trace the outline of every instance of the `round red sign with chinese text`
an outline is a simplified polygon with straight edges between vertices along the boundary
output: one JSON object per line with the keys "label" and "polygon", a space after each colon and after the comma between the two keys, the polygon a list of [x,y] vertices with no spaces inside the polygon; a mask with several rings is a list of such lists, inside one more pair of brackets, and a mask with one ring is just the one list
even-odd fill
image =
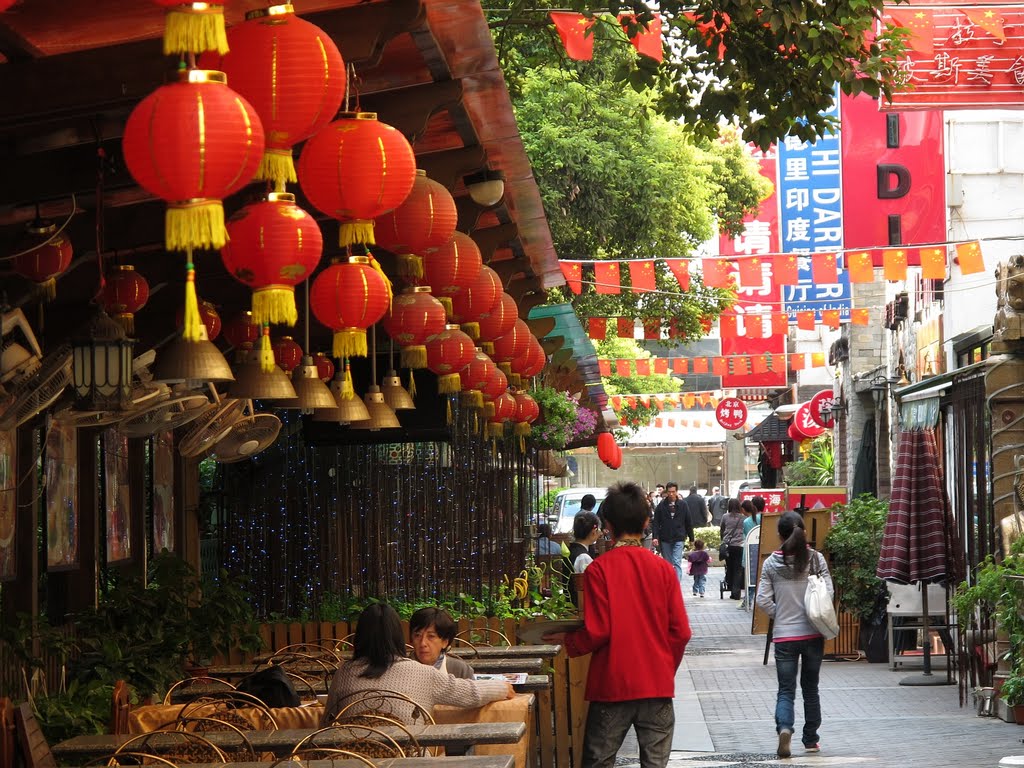
{"label": "round red sign with chinese text", "polygon": [[720,401],[716,409],[716,418],[719,424],[724,428],[728,430],[733,430],[742,428],[746,423],[748,412],[745,403],[737,398],[731,397]]}
{"label": "round red sign with chinese text", "polygon": [[832,409],[835,403],[835,393],[831,390],[823,390],[813,396],[810,402],[810,413],[811,417],[816,424],[825,428],[833,428],[835,421]]}
{"label": "round red sign with chinese text", "polygon": [[823,426],[816,422],[812,416],[811,403],[807,402],[799,407],[794,417],[794,422],[798,431],[804,434],[808,438],[815,438],[823,434],[825,430]]}

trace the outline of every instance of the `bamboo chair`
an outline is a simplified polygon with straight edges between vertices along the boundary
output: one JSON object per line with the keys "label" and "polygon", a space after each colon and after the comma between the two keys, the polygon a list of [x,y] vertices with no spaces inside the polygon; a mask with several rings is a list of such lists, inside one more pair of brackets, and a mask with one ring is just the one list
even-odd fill
{"label": "bamboo chair", "polygon": [[297,743],[291,754],[302,753],[307,755],[306,759],[322,759],[317,752],[322,748],[317,746],[317,738],[331,737],[331,745],[322,747],[323,750],[340,749],[357,753],[375,759],[404,758],[406,754],[403,748],[394,738],[372,726],[352,724],[331,725],[320,729],[307,736]]}
{"label": "bamboo chair", "polygon": [[[328,654],[330,661],[326,659],[324,654],[318,656],[296,653],[287,653],[289,654],[276,655],[269,660],[268,664],[279,667],[287,673],[315,681],[321,680],[328,685],[337,671],[339,663],[333,655]],[[316,669],[312,672],[308,671],[310,666]]]}
{"label": "bamboo chair", "polygon": [[507,646],[511,648],[512,644],[507,636],[501,631],[489,628],[471,628],[457,633],[455,637],[455,642],[464,642],[474,646],[494,647],[496,644],[493,640],[500,640],[499,646]]}
{"label": "bamboo chair", "polygon": [[250,732],[255,729],[250,722],[243,720],[244,727],[226,720],[207,717],[180,717],[175,723],[176,730],[202,734],[213,732],[228,732],[234,734],[238,740],[237,746],[219,746],[230,762],[257,762],[259,758],[246,732]]}
{"label": "bamboo chair", "polygon": [[343,663],[345,653],[350,653],[354,648],[353,643],[347,639],[339,639],[332,638],[320,640],[320,646],[332,654],[338,659],[339,663]]}
{"label": "bamboo chair", "polygon": [[[277,730],[279,727],[274,717],[262,700],[250,694],[235,690],[222,692],[213,692],[185,705],[179,713],[178,718],[199,717],[213,718],[230,722],[245,730]],[[247,711],[245,717],[236,711],[243,708]],[[241,726],[243,719],[248,727]]]}
{"label": "bamboo chair", "polygon": [[96,766],[121,766],[158,765],[162,768],[178,768],[177,764],[162,756],[143,752],[119,752],[114,754],[92,759],[83,764],[82,768],[92,768]]}
{"label": "bamboo chair", "polygon": [[366,756],[343,749],[320,749],[314,750],[318,756],[309,758],[305,753],[293,753],[270,764],[268,768],[295,768],[296,763],[312,759],[323,760],[332,762],[336,760],[356,760],[371,768],[377,768],[377,764]]}
{"label": "bamboo chair", "polygon": [[300,700],[305,701],[316,701],[318,694],[312,682],[307,678],[297,674],[285,671],[286,676],[292,684]]}
{"label": "bamboo chair", "polygon": [[111,719],[109,727],[110,733],[117,735],[128,733],[129,729],[128,724],[130,708],[130,696],[126,681],[117,679],[114,686],[111,708]]}
{"label": "bamboo chair", "polygon": [[200,734],[188,731],[171,729],[153,731],[139,735],[123,743],[114,754],[114,758],[123,753],[134,753],[161,757],[173,763],[226,763],[227,759],[224,752],[218,747]]}
{"label": "bamboo chair", "polygon": [[[432,714],[424,707],[409,697],[398,692],[384,689],[366,689],[348,694],[341,699],[342,706],[334,717],[332,724],[347,720],[356,715],[373,714],[403,721],[409,724],[435,724]],[[408,718],[401,715],[402,710],[409,710]]]}
{"label": "bamboo chair", "polygon": [[321,659],[328,663],[336,664],[341,660],[337,653],[321,644],[307,643],[296,643],[281,648],[275,651],[266,659],[267,663],[275,663],[275,659],[281,657],[294,656]]}
{"label": "bamboo chair", "polygon": [[174,692],[180,689],[185,689],[193,685],[216,686],[223,686],[224,691],[235,691],[235,686],[229,682],[218,678],[206,677],[189,677],[178,681],[171,685],[164,697],[163,704],[168,705],[173,703],[172,697]]}
{"label": "bamboo chair", "polygon": [[402,747],[407,757],[425,757],[430,755],[427,749],[421,745],[416,737],[405,724],[394,718],[372,713],[353,715],[340,722],[336,720],[335,725],[347,725],[352,724],[373,726],[378,728],[388,726],[397,728],[404,732],[409,745]]}

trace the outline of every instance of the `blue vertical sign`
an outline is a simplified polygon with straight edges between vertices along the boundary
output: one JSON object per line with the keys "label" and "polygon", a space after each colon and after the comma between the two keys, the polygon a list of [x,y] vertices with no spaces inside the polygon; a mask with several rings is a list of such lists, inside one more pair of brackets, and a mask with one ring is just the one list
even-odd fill
{"label": "blue vertical sign", "polygon": [[[834,133],[821,137],[811,145],[794,137],[787,137],[778,145],[778,163],[781,249],[784,253],[805,254],[816,252],[837,252],[843,248],[841,159],[842,151],[840,133],[837,127]],[[807,256],[798,257],[799,285],[782,287],[782,299],[793,323],[797,311],[814,311],[817,320],[821,320],[821,311],[839,309],[841,319],[850,319],[851,292],[848,274],[844,269],[839,274],[840,283],[815,285],[812,278],[811,259]],[[840,102],[837,89],[832,108],[824,113],[833,117],[838,127]]]}

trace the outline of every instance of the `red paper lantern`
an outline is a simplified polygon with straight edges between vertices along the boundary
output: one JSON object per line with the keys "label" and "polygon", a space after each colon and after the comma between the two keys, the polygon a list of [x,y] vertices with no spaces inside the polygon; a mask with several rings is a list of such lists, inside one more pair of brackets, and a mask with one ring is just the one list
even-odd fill
{"label": "red paper lantern", "polygon": [[501,278],[489,267],[483,265],[477,279],[464,290],[453,295],[451,319],[455,322],[461,323],[464,331],[472,338],[479,338],[480,329],[479,319],[495,308],[502,294]]}
{"label": "red paper lantern", "polygon": [[231,217],[227,226],[230,239],[221,251],[222,262],[230,274],[253,290],[252,306],[253,320],[258,324],[272,323],[293,326],[298,320],[293,287],[309,277],[319,262],[323,247],[321,232],[315,220],[295,203],[295,196],[287,193],[270,193],[265,200],[246,205]]}
{"label": "red paper lantern", "polygon": [[518,317],[518,308],[513,298],[506,293],[502,293],[494,307],[487,313],[481,316],[478,321],[480,326],[479,337],[485,352],[487,352],[489,345],[493,352],[492,343],[498,338],[511,332]]}
{"label": "red paper lantern", "polygon": [[517,408],[515,418],[517,422],[531,424],[539,418],[540,412],[539,406],[533,398],[525,392],[516,392],[514,395],[517,404]]}
{"label": "red paper lantern", "polygon": [[240,348],[245,344],[253,345],[260,338],[262,331],[261,326],[253,322],[251,311],[246,310],[235,315],[223,328],[224,335],[229,344],[236,349]]}
{"label": "red paper lantern", "polygon": [[616,444],[614,437],[610,432],[600,432],[597,436],[597,448],[598,456],[605,464],[609,464],[614,457]]}
{"label": "red paper lantern", "polygon": [[362,243],[374,244],[373,220],[403,203],[413,187],[415,176],[415,158],[410,144],[398,130],[377,120],[376,113],[343,113],[339,119],[329,124],[306,143],[299,160],[298,173],[301,186],[308,199],[318,210],[342,222],[339,237],[340,246]]}
{"label": "red paper lantern", "polygon": [[6,11],[8,9],[17,1],[15,0],[0,0],[0,12]]}
{"label": "red paper lantern", "polygon": [[137,105],[129,117],[124,130],[123,148],[126,165],[140,187],[168,202],[164,242],[169,250],[189,250],[195,248],[223,248],[226,236],[221,200],[246,185],[258,168],[265,136],[258,115],[247,101],[227,86],[224,73],[204,70],[183,70],[177,82],[160,87]]}
{"label": "red paper lantern", "polygon": [[807,439],[806,435],[800,431],[795,422],[789,425],[787,432],[789,438],[795,442],[802,442]]}
{"label": "red paper lantern", "polygon": [[473,361],[476,351],[473,341],[456,325],[448,325],[438,336],[426,343],[427,359],[427,368],[438,376],[438,392],[444,394],[448,394],[461,391],[459,372]]}
{"label": "red paper lantern", "polygon": [[346,260],[336,262],[319,274],[312,284],[310,301],[314,314],[320,322],[334,331],[332,355],[337,358],[367,355],[366,330],[384,316],[391,302],[390,287],[378,270],[371,266],[371,259],[364,256],[349,256]]}
{"label": "red paper lantern", "polygon": [[156,4],[167,9],[163,40],[164,56],[181,55],[190,53],[197,54],[206,51],[216,51],[222,54],[227,53],[228,45],[224,20],[224,3],[190,2],[179,0],[153,0]]}
{"label": "red paper lantern", "polygon": [[437,295],[451,297],[472,285],[476,280],[483,266],[481,252],[475,242],[466,234],[456,231],[450,241],[423,257],[423,283],[431,285]]}
{"label": "red paper lantern", "polygon": [[496,369],[495,365],[487,355],[478,350],[473,359],[467,366],[459,371],[462,401],[470,406],[478,408],[483,407],[483,391],[491,377],[491,371]]}
{"label": "red paper lantern", "polygon": [[102,294],[101,301],[106,312],[123,326],[127,334],[134,335],[134,314],[144,307],[149,297],[149,285],[145,278],[131,265],[115,265],[106,278]]}
{"label": "red paper lantern", "polygon": [[617,470],[621,467],[623,458],[622,448],[616,443],[614,454],[608,465],[610,469]]}
{"label": "red paper lantern", "polygon": [[[207,339],[212,342],[219,337],[222,327],[222,322],[218,312],[213,304],[207,301],[199,299],[198,305],[201,322],[205,327],[207,331]],[[183,324],[184,316],[184,307],[180,307],[176,314],[176,327],[181,328]],[[256,330],[258,336],[258,327]]]}
{"label": "red paper lantern", "polygon": [[418,169],[411,192],[404,202],[394,210],[375,219],[374,233],[377,244],[398,255],[398,273],[404,277],[417,279],[423,277],[423,267],[421,255],[446,244],[454,234],[458,216],[454,199],[444,186],[426,176],[425,171]]}
{"label": "red paper lantern", "polygon": [[56,278],[67,270],[70,265],[73,254],[72,244],[63,232],[58,233],[56,225],[46,220],[36,219],[27,226],[25,235],[16,248],[17,254],[13,261],[13,268],[16,273],[36,284],[36,290],[45,301],[52,301],[56,295]]}
{"label": "red paper lantern", "polygon": [[493,365],[489,372],[489,376],[483,388],[483,396],[486,401],[494,401],[508,390],[509,383],[507,377],[496,365]]}
{"label": "red paper lantern", "polygon": [[284,183],[297,181],[292,155],[293,146],[313,135],[331,121],[340,108],[346,88],[346,66],[333,39],[317,26],[295,15],[291,5],[272,5],[267,8],[247,12],[245,21],[230,28],[226,33],[231,52],[222,57],[212,54],[203,55],[199,63],[202,68],[224,70],[233,88],[252,104],[261,119],[266,137],[265,151],[256,178],[274,181],[282,190]]}
{"label": "red paper lantern", "polygon": [[494,399],[495,413],[491,416],[489,420],[494,423],[502,423],[513,419],[516,413],[516,401],[513,395],[507,392],[503,392],[498,397]]}
{"label": "red paper lantern", "polygon": [[334,377],[335,367],[333,361],[322,352],[317,352],[314,357],[314,361],[317,367],[318,377],[326,383]]}
{"label": "red paper lantern", "polygon": [[532,377],[538,375],[543,369],[547,361],[547,358],[542,346],[534,337],[528,344],[526,352],[512,361],[510,365],[512,372],[526,378]]}
{"label": "red paper lantern", "polygon": [[534,338],[528,327],[524,321],[517,319],[509,333],[495,340],[493,358],[505,372],[511,373],[510,362],[528,350],[530,344],[530,340]]}
{"label": "red paper lantern", "polygon": [[291,373],[300,363],[303,355],[303,351],[300,345],[290,336],[284,336],[273,343],[272,347],[275,363],[287,373]]}
{"label": "red paper lantern", "polygon": [[393,299],[390,310],[382,320],[382,326],[391,338],[402,347],[401,358],[401,366],[410,368],[419,369],[427,366],[427,352],[424,345],[445,330],[446,314],[443,305],[431,295],[429,286],[413,286],[405,289]]}

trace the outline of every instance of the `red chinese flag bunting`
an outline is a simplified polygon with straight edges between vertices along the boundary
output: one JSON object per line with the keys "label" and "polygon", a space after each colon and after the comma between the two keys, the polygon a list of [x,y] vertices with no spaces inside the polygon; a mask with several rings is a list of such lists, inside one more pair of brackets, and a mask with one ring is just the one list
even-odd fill
{"label": "red chinese flag bunting", "polygon": [[726,358],[718,356],[720,357],[714,357],[712,361],[712,371],[713,375],[720,376],[726,375],[728,372],[728,366]]}
{"label": "red chinese flag bunting", "polygon": [[668,370],[668,360],[665,358],[654,358],[654,367],[653,369],[655,374],[667,374]]}
{"label": "red chinese flag bunting", "polygon": [[719,318],[720,337],[726,339],[736,338],[738,336],[737,323],[737,316],[734,314],[722,314]]}
{"label": "red chinese flag bunting", "polygon": [[787,335],[789,326],[789,315],[785,312],[772,312],[772,335]]}
{"label": "red chinese flag bunting", "polygon": [[693,358],[693,374],[706,374],[709,372],[708,359],[705,357]]}
{"label": "red chinese flag bunting", "polygon": [[885,11],[896,25],[907,29],[910,33],[907,43],[908,47],[926,57],[931,57],[934,53],[934,22],[931,9],[911,8],[895,11],[891,8],[887,7]]}
{"label": "red chinese flag bunting", "polygon": [[740,283],[746,287],[758,287],[762,285],[763,281],[762,262],[759,257],[745,257],[737,259]]}
{"label": "red chinese flag bunting", "polygon": [[857,251],[845,253],[845,262],[851,283],[868,283],[873,282],[874,276],[873,259],[870,251]]}
{"label": "red chinese flag bunting", "polygon": [[661,318],[643,318],[644,340],[658,340],[661,336]]}
{"label": "red chinese flag bunting", "polygon": [[839,310],[822,310],[822,324],[834,330],[838,330],[840,326],[840,314]]}
{"label": "red chinese flag bunting", "polygon": [[961,273],[965,275],[983,272],[985,269],[984,260],[978,240],[965,243],[956,244],[956,258],[960,267]]}
{"label": "red chinese flag bunting", "polygon": [[856,308],[851,310],[851,324],[856,325],[861,325],[865,326],[869,324],[869,310],[865,308]]}
{"label": "red chinese flag bunting", "polygon": [[635,363],[638,376],[648,376],[651,374],[650,359],[637,359]]}
{"label": "red chinese flag bunting", "polygon": [[609,377],[611,374],[611,365],[610,360],[604,359],[599,359],[598,362],[599,368],[599,372],[602,377]]}
{"label": "red chinese flag bunting", "polygon": [[959,9],[972,23],[991,35],[1001,42],[1005,42],[1006,36],[1003,25],[1004,19],[991,9],[964,7]]}
{"label": "red chinese flag bunting", "polygon": [[905,249],[885,249],[882,253],[884,279],[890,282],[906,281],[907,273],[907,253]]}
{"label": "red chinese flag bunting", "polygon": [[591,339],[598,340],[606,340],[607,320],[603,317],[592,317],[588,319],[588,335]]}
{"label": "red chinese flag bunting", "polygon": [[580,262],[568,261],[560,261],[559,265],[566,280],[568,286],[573,293],[579,295],[581,291],[582,266]]}
{"label": "red chinese flag bunting", "polygon": [[653,260],[644,260],[642,261],[632,261],[628,262],[632,291],[638,293],[650,292],[656,290],[654,264]]}
{"label": "red chinese flag bunting", "polygon": [[741,376],[750,375],[750,358],[745,356],[741,356],[734,359],[734,375]]}
{"label": "red chinese flag bunting", "polygon": [[685,393],[682,398],[683,408],[689,409],[693,407],[695,403],[696,397],[695,393]]}
{"label": "red chinese flag bunting", "polygon": [[811,363],[812,367],[816,368],[825,366],[825,354],[820,352],[815,352],[811,354]]}
{"label": "red chinese flag bunting", "polygon": [[631,377],[631,370],[629,361],[624,359],[616,359],[616,375],[623,377]]}
{"label": "red chinese flag bunting", "polygon": [[672,361],[672,369],[673,373],[684,374],[688,373],[688,361],[684,358],[674,358]]}
{"label": "red chinese flag bunting", "polygon": [[568,12],[551,12],[550,15],[569,58],[576,60],[592,60],[594,36],[590,33],[590,28],[594,23],[594,19],[588,19],[581,14]]}
{"label": "red chinese flag bunting", "polygon": [[603,261],[594,263],[595,283],[595,289],[598,294],[619,294],[621,290],[620,266],[618,262]]}
{"label": "red chinese flag bunting", "polygon": [[611,399],[612,406],[614,410],[620,410],[622,403],[622,397],[618,395],[614,395]]}
{"label": "red chinese flag bunting", "polygon": [[796,316],[797,320],[796,324],[798,329],[814,331],[815,325],[815,317],[813,311],[797,311]]}
{"label": "red chinese flag bunting", "polygon": [[804,370],[806,361],[806,355],[803,353],[797,353],[795,354],[790,354],[790,369],[793,371],[797,371]]}
{"label": "red chinese flag bunting", "polygon": [[751,358],[751,362],[752,372],[755,374],[760,374],[767,373],[770,369],[770,364],[767,355],[757,355]]}
{"label": "red chinese flag bunting", "polygon": [[729,263],[726,259],[718,258],[702,258],[703,279],[705,286],[716,288],[728,288],[732,287],[732,283],[729,273]]}
{"label": "red chinese flag bunting", "polygon": [[634,14],[623,14],[618,17],[620,24],[628,37],[629,33],[629,25],[634,24],[641,27],[634,36],[630,38],[630,42],[639,53],[661,63],[663,59],[662,40],[662,22],[659,14],[654,13],[652,18],[647,24],[646,30],[636,21]]}
{"label": "red chinese flag bunting", "polygon": [[946,276],[946,250],[945,246],[939,246],[937,247],[927,247],[919,249],[921,268],[921,275],[923,279],[945,280]]}
{"label": "red chinese flag bunting", "polygon": [[759,314],[749,314],[744,315],[745,337],[752,339],[761,339],[764,337],[763,330],[762,316]]}
{"label": "red chinese flag bunting", "polygon": [[661,418],[655,418],[654,423],[655,421],[655,427],[658,428],[662,428],[663,424],[663,419]]}
{"label": "red chinese flag bunting", "polygon": [[816,284],[833,284],[838,283],[838,276],[836,254],[832,253],[816,253],[811,256],[812,262],[812,281]]}
{"label": "red chinese flag bunting", "polygon": [[617,320],[617,334],[618,338],[626,338],[631,339],[635,338],[635,326],[633,318],[619,317]]}
{"label": "red chinese flag bunting", "polygon": [[773,257],[773,279],[776,285],[798,285],[799,280],[798,258],[792,254],[780,254]]}
{"label": "red chinese flag bunting", "polygon": [[690,285],[689,259],[666,259],[665,262],[669,268],[679,284],[680,290],[684,292],[688,290]]}

